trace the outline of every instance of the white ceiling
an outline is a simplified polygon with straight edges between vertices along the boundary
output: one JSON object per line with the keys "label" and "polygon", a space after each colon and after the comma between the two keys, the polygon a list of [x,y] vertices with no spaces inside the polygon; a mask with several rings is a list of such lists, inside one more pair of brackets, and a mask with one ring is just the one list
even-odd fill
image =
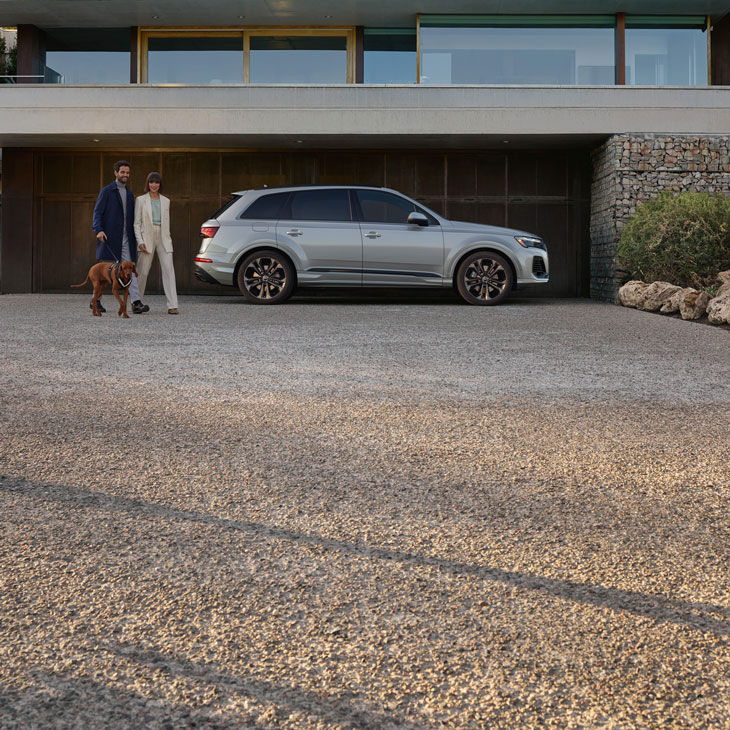
{"label": "white ceiling", "polygon": [[563,14],[628,12],[638,14],[711,14],[716,21],[730,11],[730,0],[593,0],[236,0],[78,0],[0,0],[0,23],[5,26],[33,24],[43,27],[107,27],[165,25],[169,26],[268,25],[358,25],[374,27],[414,26],[417,13],[481,14],[502,13],[554,13]]}

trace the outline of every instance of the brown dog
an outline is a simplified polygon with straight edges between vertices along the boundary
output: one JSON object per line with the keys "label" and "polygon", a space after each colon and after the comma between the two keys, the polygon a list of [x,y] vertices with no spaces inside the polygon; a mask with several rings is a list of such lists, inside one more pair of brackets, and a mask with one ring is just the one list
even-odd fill
{"label": "brown dog", "polygon": [[[118,315],[128,319],[127,308],[127,302],[132,274],[137,275],[135,264],[129,260],[119,263],[108,262],[102,261],[91,267],[84,282],[71,287],[81,287],[90,281],[94,288],[92,302],[92,311],[94,316],[101,316],[97,303],[104,291],[107,284],[112,283],[112,291],[120,304],[118,311]],[[119,290],[123,290],[123,298],[119,295]]]}

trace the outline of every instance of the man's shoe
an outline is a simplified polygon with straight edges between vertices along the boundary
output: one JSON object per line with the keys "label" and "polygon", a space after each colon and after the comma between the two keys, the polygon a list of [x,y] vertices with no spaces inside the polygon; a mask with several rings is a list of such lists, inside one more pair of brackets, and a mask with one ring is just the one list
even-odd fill
{"label": "man's shoe", "polygon": [[180,313],[179,312],[177,308],[172,308],[168,309],[168,314],[172,315],[176,315]]}
{"label": "man's shoe", "polygon": [[[99,312],[104,313],[106,312],[105,308],[102,305],[100,300],[97,300],[97,304],[98,310]],[[90,301],[90,309],[94,310],[93,309],[93,299],[91,303]]]}
{"label": "man's shoe", "polygon": [[149,311],[149,306],[144,304],[139,300],[132,303],[132,310],[134,314],[139,314],[144,313]]}

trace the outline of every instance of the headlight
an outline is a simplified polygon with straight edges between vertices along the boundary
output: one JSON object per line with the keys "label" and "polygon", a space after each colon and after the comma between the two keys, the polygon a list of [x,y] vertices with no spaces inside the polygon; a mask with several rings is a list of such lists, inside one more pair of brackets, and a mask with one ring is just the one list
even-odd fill
{"label": "headlight", "polygon": [[515,239],[520,245],[526,248],[532,247],[541,249],[546,250],[546,246],[544,242],[541,238],[532,236],[516,236]]}

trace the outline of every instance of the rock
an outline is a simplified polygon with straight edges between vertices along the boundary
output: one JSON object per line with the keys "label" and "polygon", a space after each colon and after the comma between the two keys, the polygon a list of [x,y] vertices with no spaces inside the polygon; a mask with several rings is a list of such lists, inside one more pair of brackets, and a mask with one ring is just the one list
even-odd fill
{"label": "rock", "polygon": [[667,282],[659,281],[651,283],[644,291],[642,301],[637,306],[637,308],[646,311],[656,311],[673,295],[681,291],[681,287],[672,284]]}
{"label": "rock", "polygon": [[705,313],[710,298],[706,291],[692,291],[683,298],[680,302],[680,313],[683,320],[695,320],[701,318]]}
{"label": "rock", "polygon": [[648,286],[646,283],[638,280],[632,280],[621,286],[619,290],[618,295],[620,304],[627,307],[638,307],[639,303],[643,301],[644,293]]}
{"label": "rock", "polygon": [[715,295],[715,298],[723,297],[730,294],[730,270],[725,271],[717,273],[716,281],[721,285]]}
{"label": "rock", "polygon": [[680,289],[669,297],[660,308],[660,312],[665,313],[675,313],[679,311],[681,302],[688,294],[697,291],[691,287],[690,287]]}
{"label": "rock", "polygon": [[730,291],[721,296],[718,296],[709,301],[707,308],[708,321],[713,324],[730,324]]}

